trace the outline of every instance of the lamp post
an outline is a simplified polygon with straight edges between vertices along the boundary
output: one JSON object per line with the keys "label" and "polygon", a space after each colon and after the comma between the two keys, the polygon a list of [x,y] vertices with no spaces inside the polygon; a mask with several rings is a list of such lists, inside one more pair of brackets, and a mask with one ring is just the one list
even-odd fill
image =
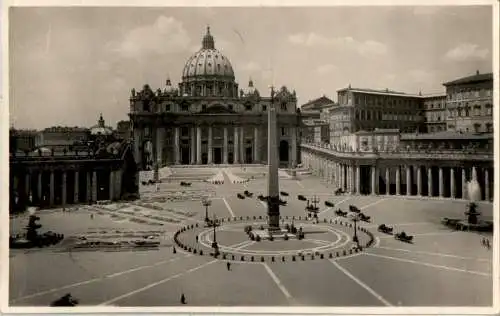
{"label": "lamp post", "polygon": [[202,205],[205,206],[206,210],[205,218],[205,222],[209,223],[208,222],[210,221],[208,215],[208,208],[211,204],[211,200],[207,199],[209,198],[204,198],[202,201]]}
{"label": "lamp post", "polygon": [[355,244],[359,244],[359,241],[357,235],[357,227],[356,223],[360,220],[359,219],[357,214],[356,216],[352,218],[352,220],[354,223],[354,232],[353,241],[357,243]]}
{"label": "lamp post", "polygon": [[216,239],[216,235],[217,219],[215,214],[214,213],[213,226],[213,231],[214,237],[212,245],[212,248],[214,248],[214,256],[217,256],[219,254],[218,245]]}

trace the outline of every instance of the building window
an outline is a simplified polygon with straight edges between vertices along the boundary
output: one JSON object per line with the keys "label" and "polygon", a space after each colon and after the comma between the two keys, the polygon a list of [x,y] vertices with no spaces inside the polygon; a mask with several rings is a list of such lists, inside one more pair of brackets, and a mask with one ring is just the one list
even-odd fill
{"label": "building window", "polygon": [[252,108],[251,104],[245,104],[245,109],[246,111],[250,111]]}
{"label": "building window", "polygon": [[189,111],[189,105],[185,104],[182,104],[181,107],[181,111]]}
{"label": "building window", "polygon": [[267,106],[265,105],[263,105],[262,108],[263,111],[267,111]]}
{"label": "building window", "polygon": [[233,111],[233,105],[228,105],[228,109],[231,111]]}
{"label": "building window", "polygon": [[282,111],[286,111],[287,109],[287,104],[286,103],[282,103],[281,105],[281,109]]}
{"label": "building window", "polygon": [[485,126],[486,126],[486,130],[488,133],[492,133],[493,131],[493,124],[491,123],[486,123]]}
{"label": "building window", "polygon": [[204,103],[202,106],[202,111],[206,111],[207,107],[206,103],[205,105]]}
{"label": "building window", "polygon": [[189,128],[187,127],[182,127],[181,130],[181,136],[184,137],[185,137],[189,136]]}
{"label": "building window", "polygon": [[487,115],[491,116],[492,114],[492,108],[491,104],[487,104],[485,105],[486,111],[486,115]]}
{"label": "building window", "polygon": [[472,126],[474,126],[474,131],[477,133],[480,131],[481,125],[482,124],[476,123]]}
{"label": "building window", "polygon": [[166,112],[170,112],[171,110],[171,104],[166,104],[165,106],[165,110]]}
{"label": "building window", "polygon": [[285,134],[285,129],[283,126],[281,129],[281,136],[285,136],[286,132]]}

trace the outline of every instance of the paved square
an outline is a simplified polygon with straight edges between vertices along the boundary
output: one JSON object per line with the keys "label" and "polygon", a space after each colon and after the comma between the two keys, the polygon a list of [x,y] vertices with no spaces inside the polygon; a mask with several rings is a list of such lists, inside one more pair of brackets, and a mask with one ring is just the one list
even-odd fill
{"label": "paved square", "polygon": [[[180,305],[180,297],[183,292],[189,306],[313,306],[492,306],[492,252],[480,245],[481,235],[477,233],[452,231],[439,223],[442,217],[463,217],[467,201],[408,199],[402,197],[333,195],[334,188],[327,186],[313,176],[301,176],[300,180],[280,179],[280,190],[288,192],[287,205],[280,207],[284,222],[290,223],[292,216],[306,218],[305,202],[297,200],[297,194],[310,198],[314,195],[320,199],[319,228],[324,220],[337,219],[334,211],[339,208],[346,211],[352,203],[372,218],[372,223],[358,223],[373,233],[375,240],[374,246],[359,252],[337,258],[317,257],[311,260],[282,261],[279,255],[273,263],[268,257],[262,263],[258,254],[252,263],[247,256],[246,261],[234,260],[228,271],[225,260],[213,258],[206,253],[200,255],[172,249],[174,232],[186,225],[198,224],[200,231],[211,229],[203,227],[206,210],[199,197],[210,196],[212,203],[208,210],[210,218],[226,219],[218,229],[217,237],[222,246],[243,252],[284,251],[318,247],[338,240],[335,234],[318,232],[301,241],[272,241],[252,242],[243,232],[244,223],[228,222],[228,218],[250,217],[250,222],[264,222],[266,207],[256,196],[265,194],[266,183],[261,174],[266,168],[228,168],[228,172],[242,178],[253,175],[255,179],[243,184],[232,184],[226,175],[225,184],[217,185],[196,181],[188,188],[180,187],[179,180],[161,183],[157,192],[153,185],[141,188],[142,201],[112,205],[80,206],[68,212],[57,210],[40,212],[42,231],[50,230],[65,234],[67,240],[84,236],[88,239],[124,240],[150,236],[161,243],[156,250],[133,251],[63,250],[64,245],[39,249],[10,251],[10,306],[48,306],[52,301],[68,292],[81,301],[80,305],[155,306]],[[395,232],[403,230],[414,237],[414,244],[398,242],[394,237],[377,232],[377,226],[382,223],[394,226]],[[21,231],[27,218],[11,218],[10,229],[12,233]],[[492,217],[492,204],[480,203],[479,210],[487,217]],[[342,227],[337,234],[349,242],[351,232],[348,227]],[[239,199],[236,194],[246,190],[253,192],[253,198]],[[195,229],[182,236],[195,245]],[[215,169],[201,172],[206,177],[219,172]],[[323,205],[326,199],[336,204],[332,209]],[[200,243],[213,238],[213,232],[209,231]],[[196,178],[196,170],[190,168],[190,177]]]}

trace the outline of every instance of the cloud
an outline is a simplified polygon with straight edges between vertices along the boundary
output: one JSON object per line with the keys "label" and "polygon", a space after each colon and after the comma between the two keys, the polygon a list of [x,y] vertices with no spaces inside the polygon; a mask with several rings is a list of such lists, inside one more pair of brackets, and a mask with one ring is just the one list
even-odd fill
{"label": "cloud", "polygon": [[337,66],[336,66],[332,64],[327,64],[319,66],[316,68],[316,72],[323,75],[326,74],[331,73],[336,70],[337,70]]}
{"label": "cloud", "polygon": [[328,47],[340,49],[346,49],[355,51],[361,55],[365,56],[376,55],[384,55],[388,53],[388,47],[384,44],[373,40],[359,41],[351,37],[328,37],[312,32],[308,33],[299,33],[288,36],[288,41],[293,44],[298,46],[315,47]]}
{"label": "cloud", "polygon": [[117,43],[113,43],[112,48],[114,51],[128,58],[138,58],[153,54],[164,54],[182,52],[189,50],[192,46],[190,37],[181,22],[172,17],[159,16],[153,24],[143,26],[130,30],[121,42]]}
{"label": "cloud", "polygon": [[445,59],[451,61],[455,61],[460,62],[472,60],[485,60],[489,54],[489,50],[485,48],[480,48],[479,45],[470,43],[463,43],[448,51],[445,55]]}

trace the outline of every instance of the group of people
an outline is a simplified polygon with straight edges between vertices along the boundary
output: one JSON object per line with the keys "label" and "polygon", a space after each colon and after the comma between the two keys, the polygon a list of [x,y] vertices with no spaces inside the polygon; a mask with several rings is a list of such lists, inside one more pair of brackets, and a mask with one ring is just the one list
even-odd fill
{"label": "group of people", "polygon": [[483,237],[481,241],[481,244],[484,248],[485,247],[489,250],[491,247],[490,242],[488,238]]}

